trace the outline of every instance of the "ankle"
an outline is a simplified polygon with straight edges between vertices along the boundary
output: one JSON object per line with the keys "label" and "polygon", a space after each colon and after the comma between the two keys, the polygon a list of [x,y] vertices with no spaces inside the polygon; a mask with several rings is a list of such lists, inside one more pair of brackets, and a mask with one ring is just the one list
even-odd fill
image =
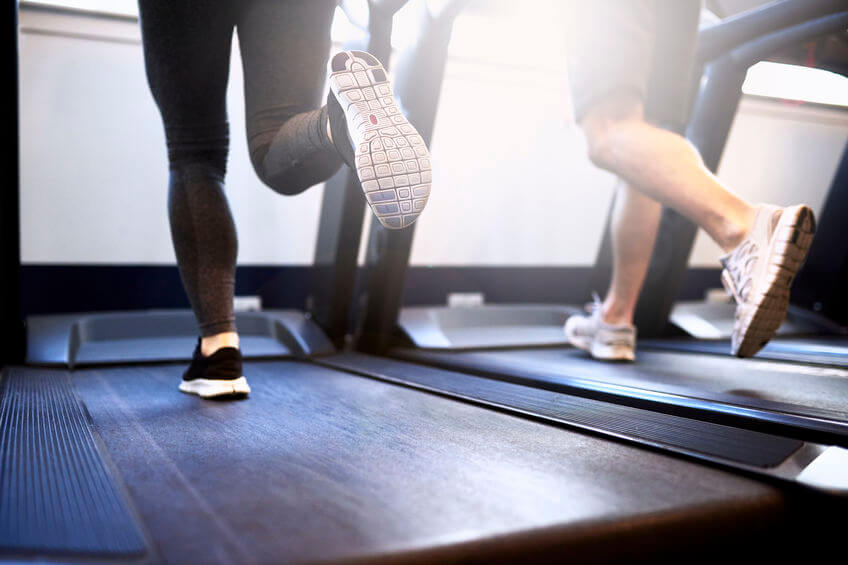
{"label": "ankle", "polygon": [[629,326],[633,325],[633,313],[634,308],[620,303],[608,298],[603,304],[601,310],[601,321],[605,324],[613,326],[619,326],[624,325]]}
{"label": "ankle", "polygon": [[207,357],[212,355],[221,348],[228,347],[233,347],[238,349],[240,344],[238,334],[235,332],[226,332],[204,337],[201,338],[201,352],[203,356]]}
{"label": "ankle", "polygon": [[749,206],[734,217],[727,217],[723,219],[723,225],[721,229],[721,236],[715,240],[726,254],[740,245],[750,233],[753,227],[756,214],[756,210],[753,206]]}

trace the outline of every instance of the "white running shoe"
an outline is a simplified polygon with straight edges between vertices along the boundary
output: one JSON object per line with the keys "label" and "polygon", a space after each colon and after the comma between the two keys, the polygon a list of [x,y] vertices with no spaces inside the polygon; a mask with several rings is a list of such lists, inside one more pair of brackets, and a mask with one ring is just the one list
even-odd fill
{"label": "white running shoe", "polygon": [[797,205],[784,208],[761,203],[757,208],[753,226],[745,240],[731,252],[720,259],[723,266],[722,284],[737,302],[732,340],[732,353],[740,357],[750,357],[757,353],[775,334],[785,318],[790,298],[790,287],[809,250],[815,229],[815,222],[812,210],[807,205]]}
{"label": "white running shoe", "polygon": [[[400,111],[384,68],[376,58],[362,50],[337,53],[331,60],[329,77],[330,93],[328,107],[331,130],[334,142],[348,165],[355,169],[370,207],[383,226],[390,229],[399,229],[411,225],[423,210],[429,197],[432,178],[430,155],[422,138]],[[337,140],[344,135],[352,144],[347,148]]]}
{"label": "white running shoe", "polygon": [[601,319],[601,302],[597,294],[593,292],[593,303],[587,305],[588,316],[580,315],[573,315],[567,319],[564,328],[565,334],[569,342],[574,346],[589,352],[594,358],[602,360],[627,361],[635,361],[636,328],[631,325],[612,325],[604,323]]}

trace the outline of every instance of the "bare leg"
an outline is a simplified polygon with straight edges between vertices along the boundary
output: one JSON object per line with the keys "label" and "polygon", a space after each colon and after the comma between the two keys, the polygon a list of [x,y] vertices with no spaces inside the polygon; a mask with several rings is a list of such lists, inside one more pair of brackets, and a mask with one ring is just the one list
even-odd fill
{"label": "bare leg", "polygon": [[724,187],[704,165],[696,149],[682,136],[656,127],[644,121],[642,103],[635,97],[623,94],[600,103],[589,111],[582,122],[589,145],[590,158],[598,166],[614,173],[647,196],[678,211],[701,227],[726,251],[732,250],[743,240],[752,227],[755,211],[751,205]]}
{"label": "bare leg", "polygon": [[632,324],[636,304],[648,269],[661,215],[661,203],[674,208],[702,227],[726,251],[735,248],[750,230],[754,216],[754,208],[724,187],[705,167],[697,151],[685,138],[644,122],[642,102],[637,98],[624,94],[599,103],[588,112],[582,123],[588,139],[590,157],[595,164],[618,175],[625,181],[617,193],[612,222],[613,270],[611,283],[603,304],[601,315],[604,322],[613,325]]}
{"label": "bare leg", "polygon": [[601,318],[605,323],[613,325],[632,325],[635,308],[650,263],[653,247],[658,230],[662,208],[660,204],[633,187],[623,183],[618,188],[613,210],[612,225],[613,269],[611,283],[602,307]]}

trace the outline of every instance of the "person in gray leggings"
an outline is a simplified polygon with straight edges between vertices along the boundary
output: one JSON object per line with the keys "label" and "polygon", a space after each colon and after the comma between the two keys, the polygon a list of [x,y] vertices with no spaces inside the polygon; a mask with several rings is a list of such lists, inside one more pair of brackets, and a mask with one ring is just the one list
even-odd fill
{"label": "person in gray leggings", "polygon": [[200,336],[192,361],[179,387],[182,391],[208,397],[245,395],[251,392],[243,373],[233,306],[237,252],[237,233],[224,190],[229,141],[226,96],[233,32],[238,32],[244,78],[247,138],[252,165],[261,181],[280,194],[295,195],[329,178],[344,163],[356,171],[372,211],[386,228],[397,229],[410,225],[421,213],[429,195],[431,176],[429,154],[420,136],[401,114],[383,68],[374,56],[358,51],[337,53],[330,64],[328,104],[320,105],[330,48],[330,28],[337,0],[139,0],[139,10],[147,79],[164,124],[170,173],[168,207],[171,232],[181,279],[198,322]]}

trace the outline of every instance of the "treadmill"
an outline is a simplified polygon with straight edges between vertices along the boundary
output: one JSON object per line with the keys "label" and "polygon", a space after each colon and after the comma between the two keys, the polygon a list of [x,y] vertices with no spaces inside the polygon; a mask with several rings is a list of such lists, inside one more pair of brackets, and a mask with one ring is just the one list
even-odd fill
{"label": "treadmill", "polygon": [[[638,361],[631,365],[599,363],[564,343],[561,326],[572,310],[567,307],[500,305],[472,307],[401,307],[404,281],[414,228],[395,233],[372,226],[368,246],[367,281],[362,291],[363,298],[379,296],[380,301],[370,301],[358,324],[360,350],[401,360],[409,373],[396,379],[428,389],[449,390],[460,397],[478,398],[475,391],[456,391],[446,384],[430,383],[410,367],[418,365],[470,374],[485,380],[514,384],[596,400],[615,403],[771,433],[810,438],[833,445],[848,447],[848,366],[841,356],[837,363],[790,363],[759,359],[742,359],[669,351],[640,351]],[[844,28],[848,15],[837,2],[802,2],[790,1],[778,2],[722,23],[711,30],[715,41],[700,44],[716,59],[738,61],[733,67],[719,65],[707,83],[718,89],[724,79],[739,85],[748,66],[776,47]],[[410,60],[398,66],[396,85],[411,119],[428,140],[431,136],[449,32],[435,29],[416,44],[418,50],[401,55]],[[699,101],[696,114],[723,102],[710,95],[711,89]],[[355,363],[341,359],[338,365],[357,371]],[[487,402],[500,406],[504,403],[482,393]],[[416,75],[404,73],[414,67]],[[752,33],[761,35],[748,42]]]}
{"label": "treadmill", "polygon": [[[21,306],[19,232],[14,228],[15,245],[2,244],[7,285],[18,294],[3,304],[4,328],[21,339],[3,341],[0,398],[0,562],[175,562],[254,563],[331,560],[365,562],[511,562],[521,559],[678,560],[692,554],[715,559],[749,552],[760,557],[825,554],[838,546],[836,512],[845,513],[845,498],[828,493],[845,491],[841,449],[784,434],[764,432],[516,384],[359,353],[339,352],[312,317],[292,312],[256,316],[255,343],[288,349],[269,358],[246,360],[253,395],[247,401],[215,402],[176,392],[183,365],[172,358],[118,359],[105,355],[147,338],[164,346],[180,338],[179,312],[155,312],[144,322],[122,313],[86,315],[71,323],[43,324],[48,336],[65,335],[65,358],[27,362]],[[18,190],[3,195],[3,226],[20,224],[18,209],[8,206]],[[401,3],[371,1],[371,11],[390,10],[372,20],[386,22]],[[803,542],[788,548],[770,542],[781,533]],[[426,26],[444,27],[447,19],[431,18]],[[30,333],[30,352],[40,336]],[[6,14],[17,22],[17,5]]]}

